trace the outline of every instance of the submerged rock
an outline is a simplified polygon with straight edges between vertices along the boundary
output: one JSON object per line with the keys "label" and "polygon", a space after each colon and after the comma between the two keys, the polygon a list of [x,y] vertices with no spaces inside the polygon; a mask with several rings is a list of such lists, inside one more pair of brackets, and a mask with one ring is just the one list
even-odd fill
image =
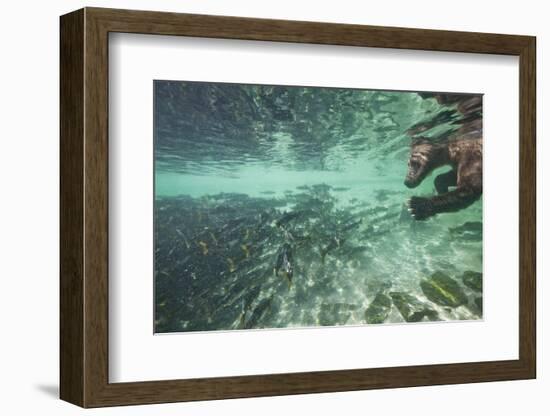
{"label": "submerged rock", "polygon": [[482,292],[482,273],[471,271],[465,271],[462,276],[462,280],[464,284],[464,285],[477,292]]}
{"label": "submerged rock", "polygon": [[365,319],[368,324],[379,324],[384,322],[388,317],[391,310],[392,304],[391,298],[382,292],[379,292],[375,297],[368,307],[365,312]]}
{"label": "submerged rock", "polygon": [[319,325],[326,326],[345,325],[351,316],[352,312],[357,309],[357,306],[353,304],[341,303],[322,303],[318,318],[319,322]]}
{"label": "submerged rock", "polygon": [[391,292],[390,295],[393,303],[399,311],[401,315],[406,322],[418,322],[422,320],[426,317],[428,321],[432,321],[439,320],[439,317],[436,311],[435,311],[412,295],[404,292]]}
{"label": "submerged rock", "polygon": [[483,311],[483,301],[481,297],[476,297],[474,301],[475,305],[479,308],[480,315],[482,315]]}
{"label": "submerged rock", "polygon": [[425,296],[431,301],[439,305],[451,307],[455,308],[462,305],[466,304],[468,300],[463,290],[456,281],[441,271],[437,271],[430,278],[422,280],[420,283],[421,288]]}

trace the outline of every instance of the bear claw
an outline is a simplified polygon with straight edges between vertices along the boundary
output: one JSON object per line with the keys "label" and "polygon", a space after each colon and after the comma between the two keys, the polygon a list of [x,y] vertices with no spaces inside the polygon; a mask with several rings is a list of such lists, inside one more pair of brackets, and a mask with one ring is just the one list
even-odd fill
{"label": "bear claw", "polygon": [[413,196],[409,199],[408,204],[408,211],[410,212],[412,217],[416,220],[424,220],[434,215],[432,203],[428,198],[418,197]]}

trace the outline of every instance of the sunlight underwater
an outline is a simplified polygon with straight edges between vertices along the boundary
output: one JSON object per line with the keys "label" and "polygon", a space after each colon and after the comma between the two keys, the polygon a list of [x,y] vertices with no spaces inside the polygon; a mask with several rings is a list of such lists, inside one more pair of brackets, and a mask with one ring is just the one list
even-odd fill
{"label": "sunlight underwater", "polygon": [[440,142],[456,131],[463,117],[454,104],[444,105],[425,94],[380,91],[155,81],[155,332],[172,332],[301,327],[482,319],[482,199],[457,212],[439,214],[424,221],[414,221],[405,203],[413,195],[435,195],[433,180],[438,173],[449,171],[449,166],[437,169],[413,190],[403,185],[410,151],[411,131],[422,131],[422,136]]}

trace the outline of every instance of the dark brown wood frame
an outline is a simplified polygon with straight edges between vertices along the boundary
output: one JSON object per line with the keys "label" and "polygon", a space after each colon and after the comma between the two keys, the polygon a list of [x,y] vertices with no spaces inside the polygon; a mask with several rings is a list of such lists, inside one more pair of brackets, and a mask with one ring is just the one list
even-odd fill
{"label": "dark brown wood frame", "polygon": [[[91,8],[85,8],[60,17],[61,108],[60,245],[60,395],[63,400],[85,407],[90,407],[342,391],[536,378],[536,280],[535,271],[536,257],[536,183],[535,170],[536,42],[535,37],[336,24]],[[109,383],[108,376],[108,56],[108,36],[109,32],[116,32],[357,46],[511,55],[519,56],[520,73],[519,134],[520,171],[519,334],[519,360],[330,371],[127,383]]]}

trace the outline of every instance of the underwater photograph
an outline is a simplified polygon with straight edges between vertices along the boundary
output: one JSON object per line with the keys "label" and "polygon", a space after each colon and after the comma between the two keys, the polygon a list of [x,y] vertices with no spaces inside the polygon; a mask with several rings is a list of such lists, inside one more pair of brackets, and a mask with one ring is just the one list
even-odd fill
{"label": "underwater photograph", "polygon": [[154,80],[154,333],[242,330],[478,320],[483,319],[482,95],[446,92],[427,92]]}

